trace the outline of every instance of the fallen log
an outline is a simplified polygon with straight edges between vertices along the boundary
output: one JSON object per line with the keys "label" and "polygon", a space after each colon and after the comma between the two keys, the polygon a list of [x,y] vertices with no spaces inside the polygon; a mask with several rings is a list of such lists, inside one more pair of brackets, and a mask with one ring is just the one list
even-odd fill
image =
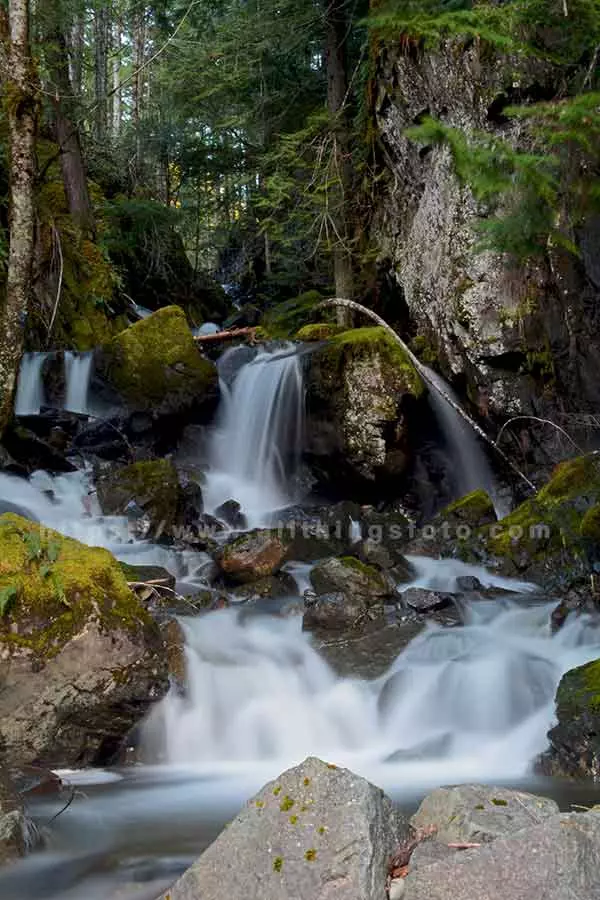
{"label": "fallen log", "polygon": [[214,343],[242,337],[248,337],[252,342],[255,338],[257,327],[246,327],[227,330],[195,336],[194,340],[199,343]]}

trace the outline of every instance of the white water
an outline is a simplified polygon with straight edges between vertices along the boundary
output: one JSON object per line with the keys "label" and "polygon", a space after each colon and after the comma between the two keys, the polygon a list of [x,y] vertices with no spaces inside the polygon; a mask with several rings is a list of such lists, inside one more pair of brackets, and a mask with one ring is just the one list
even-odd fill
{"label": "white water", "polygon": [[42,378],[42,368],[49,353],[25,353],[22,358],[18,376],[16,397],[14,406],[16,416],[38,415],[44,402],[44,388]]}
{"label": "white water", "polygon": [[[432,389],[429,393],[429,402],[435,414],[446,443],[451,465],[452,478],[456,492],[456,499],[482,487],[493,500],[499,519],[510,511],[499,501],[496,483],[492,470],[474,429],[466,422],[438,391]],[[424,366],[431,382],[442,390],[460,406],[460,401],[452,389],[441,376]]]}
{"label": "white water", "polygon": [[93,361],[93,351],[86,352],[64,351],[65,383],[66,387],[65,394],[64,408],[69,411],[84,414],[89,413],[88,402],[89,385],[91,380]]}
{"label": "white water", "polygon": [[304,390],[301,364],[292,346],[276,352],[261,352],[237,372],[230,387],[222,381],[222,398],[218,422],[212,437],[209,452],[210,467],[204,492],[206,509],[213,511],[226,500],[233,499],[240,503],[250,527],[263,524],[270,513],[294,502],[293,480],[300,461],[304,413]]}
{"label": "white water", "polygon": [[187,696],[172,691],[157,708],[148,727],[155,746],[163,746],[166,760],[172,765],[198,767],[205,775],[263,773],[265,779],[312,754],[346,765],[381,785],[398,787],[482,780],[519,779],[527,773],[532,760],[546,745],[546,733],[554,715],[554,693],[564,671],[600,656],[600,633],[585,618],[573,619],[557,634],[551,637],[548,624],[551,607],[494,602],[475,604],[468,612],[465,627],[452,629],[429,625],[398,657],[386,674],[375,682],[337,677],[302,633],[300,619],[247,618],[231,610],[182,621],[186,636]]}

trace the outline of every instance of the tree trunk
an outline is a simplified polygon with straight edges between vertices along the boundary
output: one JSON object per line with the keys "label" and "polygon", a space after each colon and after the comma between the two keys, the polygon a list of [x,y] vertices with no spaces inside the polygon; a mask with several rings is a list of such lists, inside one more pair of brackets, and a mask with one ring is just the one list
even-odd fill
{"label": "tree trunk", "polygon": [[94,233],[94,218],[89,193],[78,128],[74,123],[73,89],[70,81],[66,50],[65,36],[57,29],[53,34],[49,35],[46,43],[47,49],[46,56],[48,69],[52,83],[51,87],[52,99],[55,112],[56,136],[60,152],[60,163],[69,211],[76,225],[86,233]]}
{"label": "tree trunk", "polygon": [[120,76],[121,33],[119,25],[115,24],[113,31],[113,53],[111,65],[111,114],[112,130],[115,137],[119,135],[121,128],[121,101]]}
{"label": "tree trunk", "polygon": [[108,92],[108,59],[110,28],[109,11],[105,1],[95,10],[94,21],[95,67],[94,71],[95,97],[95,136],[99,142],[104,140],[107,132],[108,114],[107,96]]}
{"label": "tree trunk", "polygon": [[7,275],[6,293],[0,308],[0,433],[11,416],[13,398],[24,341],[24,329],[31,291],[35,220],[34,199],[37,110],[37,90],[34,65],[30,50],[29,19],[28,0],[9,0],[7,13],[4,7],[0,8],[0,27],[4,40],[8,39],[7,89],[5,96],[11,97],[11,102],[7,104],[10,157],[9,171],[10,189],[10,240]]}
{"label": "tree trunk", "polygon": [[146,31],[146,7],[139,4],[135,11],[133,19],[133,68],[132,91],[132,117],[136,138],[136,150],[135,169],[139,170],[141,159],[141,140],[140,127],[144,98],[144,86],[145,82],[144,71]]}
{"label": "tree trunk", "polygon": [[76,14],[76,18],[73,26],[71,30],[70,65],[70,77],[74,95],[78,97],[82,95],[83,81],[83,65],[84,43],[84,20],[83,11],[79,10]]}
{"label": "tree trunk", "polygon": [[[336,296],[352,300],[354,293],[354,278],[350,245],[350,231],[347,212],[347,198],[351,192],[352,171],[350,159],[347,115],[345,105],[348,87],[347,66],[347,39],[350,32],[346,0],[324,0],[325,10],[327,81],[327,99],[332,129],[335,136],[333,167],[336,181],[330,191],[329,208],[334,234],[333,259]],[[351,324],[351,313],[346,307],[337,307],[338,323],[347,326]]]}

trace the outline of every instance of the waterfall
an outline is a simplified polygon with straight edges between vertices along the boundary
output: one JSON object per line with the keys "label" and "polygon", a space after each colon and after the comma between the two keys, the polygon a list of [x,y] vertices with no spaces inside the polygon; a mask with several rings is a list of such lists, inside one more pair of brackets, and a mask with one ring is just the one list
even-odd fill
{"label": "waterfall", "polygon": [[[294,345],[272,352],[260,352],[234,372],[231,386],[222,378],[222,403],[217,426],[212,436],[209,451],[210,468],[204,492],[206,507],[213,510],[228,499],[239,501],[251,527],[262,524],[268,513],[289,505],[294,499],[294,477],[298,471],[301,457],[304,413],[304,392],[302,367]],[[232,351],[227,355],[227,363],[231,369]]]}
{"label": "waterfall", "polygon": [[86,352],[64,351],[65,380],[65,395],[64,408],[69,411],[84,414],[88,413],[88,395],[93,363],[93,351]]}
{"label": "waterfall", "polygon": [[[551,605],[534,606],[521,603],[496,602],[473,605],[463,628],[450,629],[430,624],[402,651],[384,675],[375,681],[338,677],[314,648],[309,637],[301,630],[301,617],[278,619],[223,610],[208,616],[181,620],[186,640],[187,681],[185,695],[175,689],[159,704],[148,724],[147,747],[159,748],[168,763],[198,766],[209,772],[248,771],[264,765],[272,774],[313,754],[348,766],[380,784],[438,784],[525,776],[532,759],[546,747],[546,733],[554,715],[554,694],[563,672],[599,656],[600,632],[587,617],[573,618],[557,634],[551,636],[548,624]],[[481,569],[478,573],[486,585],[497,582]],[[436,561],[422,561],[423,565],[435,567]]]}
{"label": "waterfall", "polygon": [[18,376],[17,389],[15,401],[15,415],[19,416],[34,415],[39,415],[40,409],[44,402],[44,388],[42,378],[43,365],[50,354],[41,352],[31,352],[23,355]]}
{"label": "waterfall", "polygon": [[[498,499],[497,487],[491,467],[475,431],[444,398],[438,391],[433,390],[429,391],[429,402],[442,432],[450,459],[452,476],[457,498],[477,489],[484,489],[493,500],[497,513],[501,516],[509,512]],[[446,393],[460,406],[460,401],[453,390],[440,375],[424,366],[429,379],[433,384]]]}

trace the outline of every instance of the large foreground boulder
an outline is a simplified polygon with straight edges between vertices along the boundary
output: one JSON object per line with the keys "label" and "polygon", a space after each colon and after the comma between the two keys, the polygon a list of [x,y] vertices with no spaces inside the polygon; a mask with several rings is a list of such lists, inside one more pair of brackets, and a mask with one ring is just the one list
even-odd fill
{"label": "large foreground boulder", "polygon": [[600,813],[591,812],[583,814],[555,814],[542,820],[532,817],[526,827],[477,848],[446,854],[442,858],[427,864],[412,865],[405,880],[403,900],[575,900],[590,900],[600,896]]}
{"label": "large foreground boulder", "polygon": [[116,560],[104,549],[90,548],[11,513],[0,517],[0,756],[12,765],[41,764],[81,765],[107,762],[114,756],[124,737],[168,687],[167,665],[158,628],[130,589]]}
{"label": "large foreground boulder", "polygon": [[195,343],[184,313],[179,307],[170,306],[161,309],[123,331],[103,347],[97,358],[97,369],[123,399],[129,410],[148,413],[154,418],[168,416],[201,418],[213,411],[218,397],[218,376],[215,364],[202,356]]}
{"label": "large foreground boulder", "polygon": [[307,388],[307,455],[314,472],[321,482],[336,489],[353,486],[372,489],[374,485],[383,484],[405,471],[410,458],[410,447],[406,397],[419,398],[425,392],[425,386],[409,358],[381,326],[350,330],[337,335],[311,354]]}
{"label": "large foreground boulder", "polygon": [[170,900],[323,900],[384,900],[388,859],[399,840],[407,835],[407,824],[381,790],[349,771],[310,757],[299,766],[289,770],[263,788],[246,806],[199,859],[164,896]]}
{"label": "large foreground boulder", "polygon": [[549,774],[565,776],[577,776],[598,779],[600,775],[600,659],[568,671],[561,679],[556,696],[556,711],[558,722],[550,731],[548,735],[550,746],[540,759],[540,768]]}

